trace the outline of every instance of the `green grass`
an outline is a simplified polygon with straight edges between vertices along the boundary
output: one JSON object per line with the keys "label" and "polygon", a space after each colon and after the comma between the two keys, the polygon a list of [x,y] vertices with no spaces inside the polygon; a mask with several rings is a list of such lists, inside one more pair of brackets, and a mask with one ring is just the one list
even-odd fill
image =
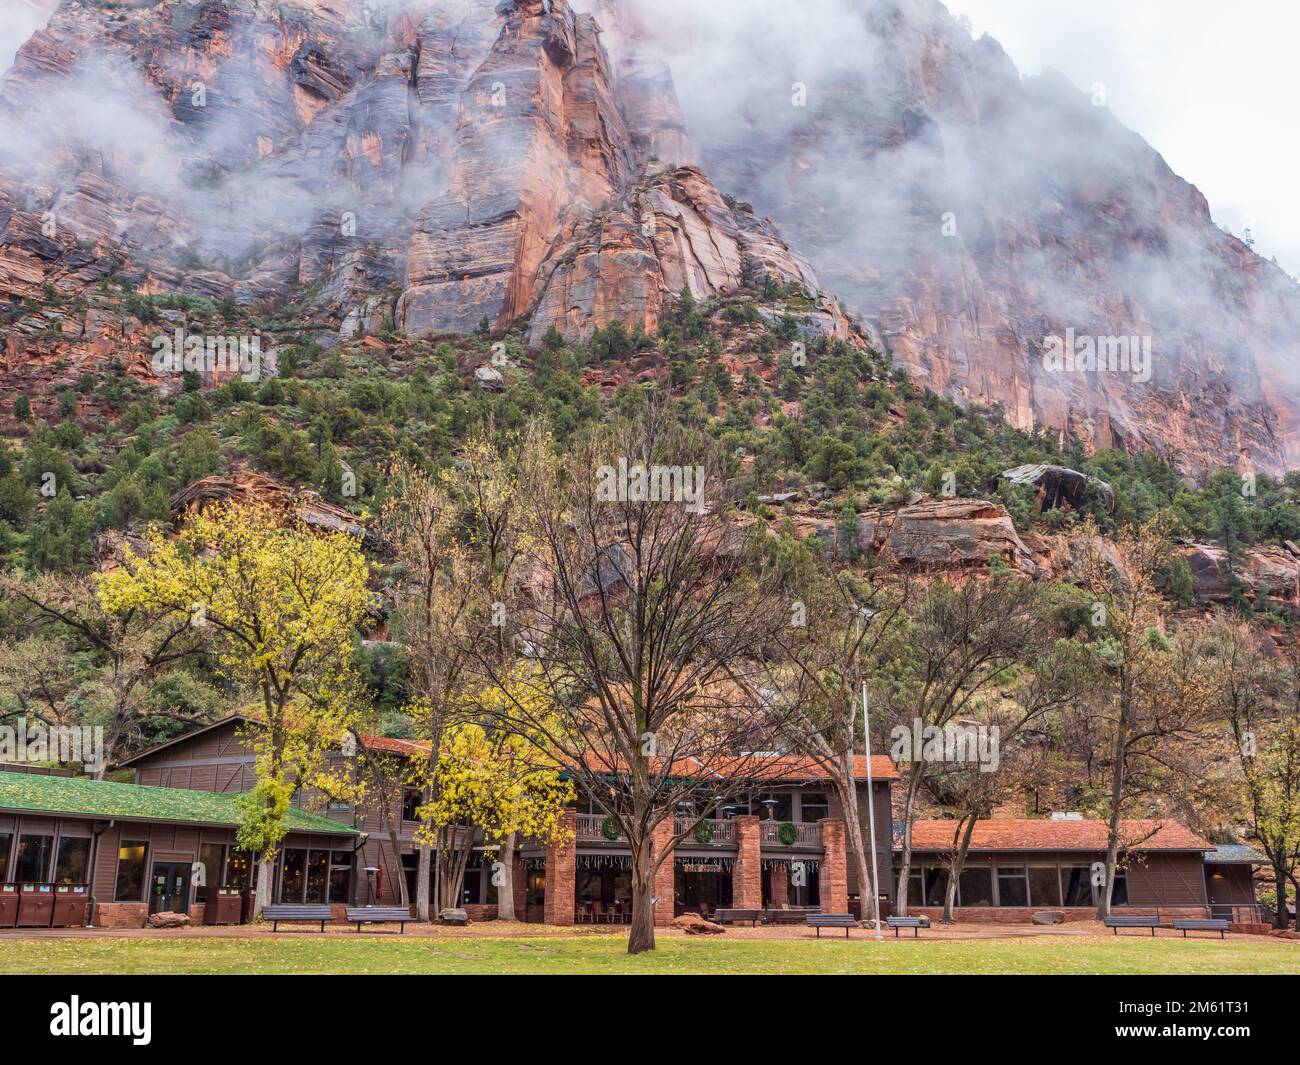
{"label": "green grass", "polygon": [[956,942],[756,940],[700,940],[661,936],[657,951],[634,958],[627,956],[623,936],[601,935],[504,938],[315,937],[293,932],[280,938],[98,939],[0,940],[0,974],[284,973],[413,974],[866,974],[1300,974],[1300,943],[1259,939],[1207,940],[1057,937]]}

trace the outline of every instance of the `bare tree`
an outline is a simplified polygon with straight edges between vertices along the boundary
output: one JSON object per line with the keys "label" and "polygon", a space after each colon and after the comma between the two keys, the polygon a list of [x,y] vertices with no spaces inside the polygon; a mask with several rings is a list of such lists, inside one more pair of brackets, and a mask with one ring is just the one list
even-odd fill
{"label": "bare tree", "polygon": [[[709,445],[657,411],[650,411],[608,427],[599,427],[560,456],[538,443],[528,450],[523,476],[525,585],[511,606],[512,633],[533,667],[505,677],[500,659],[480,653],[481,668],[508,697],[501,724],[539,736],[573,775],[576,786],[618,825],[631,848],[633,906],[629,953],[654,949],[654,878],[675,844],[725,800],[749,788],[773,732],[774,700],[762,689],[760,661],[785,615],[782,605],[761,594],[757,554],[719,498],[721,478]],[[692,811],[679,832],[672,819],[683,809]]]}

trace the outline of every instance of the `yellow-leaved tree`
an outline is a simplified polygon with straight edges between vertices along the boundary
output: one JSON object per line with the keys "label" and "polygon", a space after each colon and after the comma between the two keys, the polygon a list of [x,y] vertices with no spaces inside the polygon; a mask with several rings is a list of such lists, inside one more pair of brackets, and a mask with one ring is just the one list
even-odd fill
{"label": "yellow-leaved tree", "polygon": [[498,852],[491,877],[498,894],[498,916],[503,920],[514,919],[512,865],[516,840],[535,839],[545,843],[560,842],[565,832],[563,814],[576,795],[571,779],[538,743],[519,733],[488,729],[475,721],[452,725],[445,733],[437,769],[438,785],[429,802],[417,811],[422,824],[416,831],[416,843],[436,849],[435,892],[437,911],[457,907],[466,868],[475,841],[474,828],[481,831],[486,849]]}
{"label": "yellow-leaved tree", "polygon": [[359,537],[343,532],[316,532],[261,504],[211,508],[189,520],[174,540],[154,531],[148,535],[142,556],[128,550],[122,567],[99,577],[97,591],[103,610],[114,613],[143,608],[187,618],[209,642],[222,673],[250,694],[249,716],[257,719],[246,735],[255,756],[257,784],[242,800],[238,845],[259,855],[255,913],[270,902],[272,865],[285,834],[284,815],[298,793],[357,801],[356,785],[328,764],[327,753],[340,745],[359,719],[360,689],[350,663],[354,633],[372,602]]}

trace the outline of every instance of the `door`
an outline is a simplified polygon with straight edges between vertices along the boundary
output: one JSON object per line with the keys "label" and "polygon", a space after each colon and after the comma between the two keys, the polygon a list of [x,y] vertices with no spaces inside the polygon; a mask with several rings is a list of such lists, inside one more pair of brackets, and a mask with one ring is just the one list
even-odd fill
{"label": "door", "polygon": [[152,883],[149,907],[149,913],[165,912],[188,913],[191,866],[185,863],[155,862],[153,866]]}

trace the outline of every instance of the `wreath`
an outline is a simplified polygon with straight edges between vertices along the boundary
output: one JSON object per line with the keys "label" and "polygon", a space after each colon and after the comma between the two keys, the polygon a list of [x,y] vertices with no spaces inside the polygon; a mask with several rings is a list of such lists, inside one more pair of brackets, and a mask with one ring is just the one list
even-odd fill
{"label": "wreath", "polygon": [[788,821],[781,824],[778,829],[778,837],[781,843],[787,846],[792,846],[798,841],[798,831],[795,825]]}
{"label": "wreath", "polygon": [[705,820],[700,820],[695,827],[693,832],[695,840],[701,844],[707,844],[713,841],[714,835],[714,827],[711,821]]}
{"label": "wreath", "polygon": [[618,840],[621,835],[621,831],[619,827],[612,817],[606,817],[602,823],[601,832],[603,837],[607,840],[612,842]]}

